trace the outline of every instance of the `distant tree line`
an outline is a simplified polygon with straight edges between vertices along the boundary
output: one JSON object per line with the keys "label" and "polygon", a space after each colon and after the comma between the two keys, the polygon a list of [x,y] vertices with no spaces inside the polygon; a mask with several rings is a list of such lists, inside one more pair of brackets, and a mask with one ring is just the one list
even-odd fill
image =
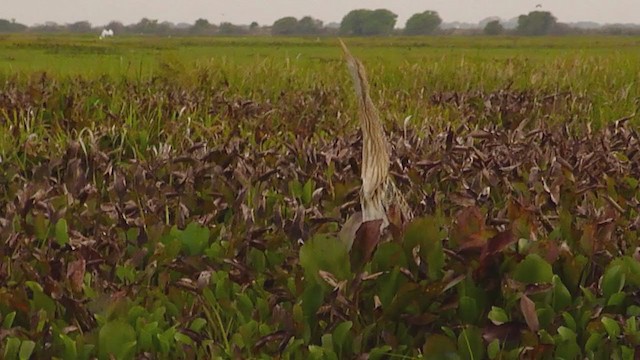
{"label": "distant tree line", "polygon": [[269,28],[261,27],[255,22],[248,25],[236,25],[228,22],[224,22],[217,24],[211,23],[207,20],[202,18],[197,20],[192,24],[183,23],[177,24],[170,22],[161,22],[155,19],[143,18],[137,23],[126,25],[117,21],[112,21],[105,25],[95,26],[87,21],[82,21],[66,24],[60,24],[53,22],[49,22],[32,26],[28,26],[18,23],[13,20],[0,19],[0,33],[18,33],[22,32],[43,33],[52,33],[99,34],[104,29],[111,29],[117,35],[125,34],[138,35],[158,35],[165,36],[174,35],[178,36],[199,35],[270,35]]}
{"label": "distant tree line", "polygon": [[561,23],[548,11],[534,11],[519,16],[515,24],[509,27],[499,19],[488,19],[475,26],[460,28],[453,26],[443,26],[443,21],[437,12],[429,10],[412,15],[406,22],[403,29],[396,28],[397,15],[388,9],[355,9],[345,15],[340,23],[325,24],[320,20],[307,16],[298,19],[294,17],[284,17],[269,25],[260,25],[256,22],[246,25],[238,25],[227,22],[215,24],[203,18],[198,19],[192,24],[183,23],[177,24],[144,18],[137,23],[126,25],[120,22],[113,21],[103,26],[94,26],[86,20],[68,24],[59,24],[52,22],[29,27],[12,20],[0,19],[0,33],[34,32],[39,33],[70,33],[83,34],[92,33],[99,34],[102,29],[111,29],[116,34],[175,36],[256,35],[295,36],[322,36],[331,35],[354,36],[379,36],[402,35],[410,36],[438,34],[443,35],[519,35],[528,36],[584,34],[640,35],[640,26],[622,25],[584,28]]}

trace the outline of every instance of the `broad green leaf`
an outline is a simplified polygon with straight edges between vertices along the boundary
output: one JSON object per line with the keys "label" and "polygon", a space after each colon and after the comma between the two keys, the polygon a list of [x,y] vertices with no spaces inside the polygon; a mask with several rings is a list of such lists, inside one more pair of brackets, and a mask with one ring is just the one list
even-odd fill
{"label": "broad green leaf", "polygon": [[458,338],[458,349],[460,356],[461,354],[462,359],[477,360],[483,359],[485,356],[485,351],[484,342],[482,336],[482,332],[476,327],[468,327],[463,330]]}
{"label": "broad green leaf", "polygon": [[622,260],[626,266],[625,265],[626,270],[625,274],[626,284],[630,284],[637,287],[640,287],[640,262],[633,257],[629,256],[623,256]]}
{"label": "broad green leaf", "polygon": [[136,227],[132,227],[127,230],[125,236],[127,241],[133,243],[138,239],[140,233],[140,229]]}
{"label": "broad green leaf", "polygon": [[555,340],[551,334],[544,329],[542,329],[538,332],[540,341],[541,344],[546,344],[553,345],[555,344]]}
{"label": "broad green leaf", "polygon": [[591,334],[585,344],[585,350],[588,351],[594,351],[601,345],[604,335],[601,333],[591,333]]}
{"label": "broad green leaf", "polygon": [[304,185],[302,189],[301,199],[303,203],[303,204],[307,205],[311,204],[313,192],[315,188],[315,183],[316,182],[311,179],[309,179]]}
{"label": "broad green leaf", "polygon": [[345,343],[348,337],[350,331],[353,325],[352,321],[345,321],[336,326],[333,332],[333,341],[336,346],[341,350]]}
{"label": "broad green leaf", "polygon": [[626,311],[627,316],[640,316],[640,306],[634,305],[632,305],[627,308],[627,313]]}
{"label": "broad green leaf", "polygon": [[388,345],[384,345],[384,346],[377,347],[372,349],[369,353],[369,355],[368,359],[371,360],[376,360],[381,359],[383,358],[385,354],[389,353],[392,349],[392,347]]}
{"label": "broad green leaf", "polygon": [[571,295],[569,291],[562,282],[559,276],[555,275],[552,277],[553,293],[552,291],[553,301],[553,308],[557,311],[563,309],[568,306],[572,303]]}
{"label": "broad green leaf", "polygon": [[554,354],[554,359],[561,359],[570,360],[578,358],[580,354],[581,350],[580,348],[574,338],[574,340],[565,341],[556,345],[556,350]]}
{"label": "broad green leaf", "polygon": [[61,246],[62,246],[66,245],[69,241],[68,227],[66,219],[62,218],[57,221],[55,227],[55,238],[57,243]]}
{"label": "broad green leaf", "polygon": [[621,291],[613,294],[610,296],[607,302],[607,306],[618,306],[623,305],[624,301],[626,297],[626,293]]}
{"label": "broad green leaf", "polygon": [[399,268],[395,266],[389,273],[383,274],[376,280],[376,284],[378,287],[378,291],[377,293],[382,304],[384,309],[385,308],[390,305],[392,301],[397,294],[400,287],[408,281],[401,273]]}
{"label": "broad green leaf", "polygon": [[624,269],[622,265],[616,265],[614,266],[610,266],[605,272],[602,279],[602,289],[603,295],[605,299],[609,299],[612,295],[619,292],[623,289],[625,282],[625,273]]}
{"label": "broad green leaf", "polygon": [[35,348],[36,344],[35,342],[28,340],[23,340],[20,346],[19,355],[19,359],[22,360],[29,360],[31,357]]}
{"label": "broad green leaf", "polygon": [[326,350],[322,347],[315,345],[309,345],[308,348],[310,357],[309,358],[313,360],[320,360],[325,358],[325,352]]}
{"label": "broad green leaf", "polygon": [[551,283],[553,276],[553,272],[550,264],[536,254],[530,254],[521,262],[515,268],[513,276],[515,280],[519,281],[526,284],[543,283]]}
{"label": "broad green leaf", "polygon": [[9,313],[4,317],[2,327],[5,329],[9,329],[12,327],[14,319],[15,319],[16,313],[15,311]]}
{"label": "broad green leaf", "polygon": [[325,353],[332,352],[334,351],[334,347],[332,334],[325,334],[321,337],[321,342],[322,346],[325,350]]}
{"label": "broad green leaf", "polygon": [[548,306],[544,306],[542,307],[541,307],[536,310],[536,314],[541,328],[543,328],[551,326],[555,318],[556,313],[554,312],[553,308],[552,308]]}
{"label": "broad green leaf", "polygon": [[456,336],[454,330],[450,327],[446,326],[442,326],[441,329],[446,336],[451,339],[456,339]]}
{"label": "broad green leaf", "polygon": [[175,340],[174,336],[177,331],[176,328],[176,324],[172,327],[167,329],[163,332],[156,335],[156,339],[157,339],[161,346],[161,351],[166,354],[170,351],[172,345],[174,344]]}
{"label": "broad green leaf", "polygon": [[34,229],[37,240],[43,241],[47,238],[50,229],[49,224],[50,226],[49,220],[45,218],[44,214],[40,212],[35,217],[33,225],[34,225]]}
{"label": "broad green leaf", "polygon": [[315,283],[307,284],[302,294],[302,307],[305,318],[309,321],[311,326],[318,308],[323,304],[325,292],[319,284]]}
{"label": "broad green leaf", "polygon": [[[250,248],[247,255],[247,265],[251,266],[256,272],[261,273],[265,271],[266,265],[266,258],[264,252],[254,248]],[[207,250],[208,251],[211,249]]]}
{"label": "broad green leaf", "polygon": [[324,288],[329,290],[329,285],[320,277],[319,272],[320,270],[328,272],[340,280],[346,279],[351,275],[349,256],[346,245],[334,237],[322,235],[318,235],[309,240],[301,247],[299,257],[300,264],[304,271],[306,282],[314,282]]}
{"label": "broad green leaf", "polygon": [[596,303],[597,300],[595,295],[591,291],[589,288],[584,287],[580,286],[582,287],[580,288],[587,303],[593,304],[591,303]]}
{"label": "broad green leaf", "polygon": [[601,318],[601,321],[610,338],[616,338],[620,335],[621,331],[621,330],[620,326],[618,322],[606,316]]}
{"label": "broad green leaf", "polygon": [[386,242],[379,245],[374,254],[371,261],[371,271],[373,272],[388,271],[395,267],[409,267],[406,254],[401,245],[396,242]]}
{"label": "broad green leaf", "polygon": [[487,349],[487,354],[489,358],[493,360],[493,359],[497,358],[500,352],[500,343],[498,339],[495,339],[488,344]]}
{"label": "broad green leaf", "polygon": [[442,245],[442,241],[445,237],[443,233],[442,228],[437,218],[433,216],[428,216],[411,221],[405,232],[403,246],[409,255],[417,245],[420,250],[420,257],[427,263],[429,279],[435,280],[442,277],[442,269],[444,265],[444,253]]}
{"label": "broad green leaf", "polygon": [[507,314],[504,309],[498,307],[492,306],[492,308],[488,315],[488,319],[492,321],[495,325],[500,325],[505,323],[509,321],[509,318]]}
{"label": "broad green leaf", "polygon": [[439,334],[433,334],[427,338],[423,347],[423,354],[426,359],[442,360],[449,359],[461,359],[461,357],[459,356],[457,347],[453,340],[443,335]]}
{"label": "broad green leaf", "polygon": [[181,241],[183,251],[185,251],[187,255],[201,255],[205,249],[209,244],[210,231],[207,227],[203,227],[193,221],[192,223],[188,224],[184,231],[180,231],[175,226],[172,230],[172,234]]}
{"label": "broad green leaf", "polygon": [[576,333],[572,330],[567,327],[561,326],[557,329],[557,331],[563,341],[575,341],[576,337]]}
{"label": "broad green leaf", "polygon": [[202,328],[206,325],[207,321],[206,319],[202,318],[197,318],[193,320],[189,328],[191,330],[196,332],[200,332]]}
{"label": "broad green leaf", "polygon": [[4,359],[7,360],[12,360],[17,358],[19,353],[21,343],[20,339],[13,337],[9,337],[6,342],[6,343],[4,351]]}
{"label": "broad green leaf", "polygon": [[84,344],[79,351],[79,356],[76,358],[86,360],[92,359],[91,356],[94,356],[95,359],[95,351],[94,353],[95,345],[93,344]]}
{"label": "broad green leaf", "polygon": [[589,259],[583,255],[579,254],[573,257],[567,257],[563,264],[563,279],[565,280],[565,284],[570,291],[577,291],[585,268],[589,262]]}
{"label": "broad green leaf", "polygon": [[563,318],[566,326],[575,332],[576,330],[577,332],[577,325],[574,318],[573,317],[570,313],[566,312],[565,311],[562,315]]}
{"label": "broad green leaf", "polygon": [[132,341],[124,344],[117,354],[116,357],[118,359],[132,359],[135,354],[136,344],[137,346],[137,341]]}
{"label": "broad green leaf", "polygon": [[427,253],[427,266],[429,278],[432,280],[436,280],[442,278],[442,270],[445,264],[445,257],[441,240],[437,241],[433,246]]}
{"label": "broad green leaf", "polygon": [[127,321],[130,323],[136,323],[137,320],[142,318],[148,313],[146,309],[143,307],[139,305],[135,305],[131,307],[127,313]]}
{"label": "broad green leaf", "polygon": [[70,360],[79,358],[78,357],[77,346],[75,341],[68,336],[64,334],[60,334],[59,336],[63,343],[64,349],[63,354],[63,358],[66,360]]}
{"label": "broad green leaf", "polygon": [[236,300],[236,308],[238,309],[239,313],[243,315],[245,319],[249,319],[254,309],[254,305],[253,303],[247,294],[243,293],[236,295],[237,302]]}
{"label": "broad green leaf", "polygon": [[463,323],[470,324],[474,324],[478,319],[479,313],[475,299],[468,296],[461,296],[459,302],[459,309],[460,319]]}
{"label": "broad green leaf", "polygon": [[129,284],[135,281],[135,269],[133,266],[127,265],[117,265],[116,268],[116,277],[122,282],[126,284]]}
{"label": "broad green leaf", "polygon": [[132,326],[120,320],[115,320],[105,324],[99,331],[98,342],[99,355],[101,359],[107,359],[110,354],[117,355],[124,351],[128,345],[136,340],[136,333]]}
{"label": "broad green leaf", "polygon": [[299,349],[304,345],[304,341],[305,340],[301,339],[292,338],[283,352],[283,357],[284,359],[289,358],[293,359],[294,358],[293,354],[297,354]]}
{"label": "broad green leaf", "polygon": [[176,332],[174,335],[174,339],[178,342],[184,344],[188,346],[190,346],[193,344],[193,340],[188,336],[180,332]]}
{"label": "broad green leaf", "polygon": [[633,333],[637,332],[637,326],[636,317],[631,317],[627,319],[625,325],[626,332],[630,334],[635,334]]}
{"label": "broad green leaf", "polygon": [[56,302],[44,293],[42,286],[36,282],[30,281],[26,281],[25,284],[33,293],[33,297],[31,303],[33,309],[38,310],[44,310],[49,318],[54,318],[56,311]]}

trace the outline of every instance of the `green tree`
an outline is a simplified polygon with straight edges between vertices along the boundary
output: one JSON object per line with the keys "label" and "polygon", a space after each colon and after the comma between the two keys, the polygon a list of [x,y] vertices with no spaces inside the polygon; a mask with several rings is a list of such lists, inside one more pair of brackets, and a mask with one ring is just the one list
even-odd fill
{"label": "green tree", "polygon": [[353,10],[343,17],[340,26],[340,33],[346,35],[363,35],[364,32],[363,28],[364,24],[367,20],[368,15],[372,10],[360,9],[357,10]]}
{"label": "green tree", "polygon": [[275,21],[273,25],[271,30],[273,35],[292,35],[296,33],[298,26],[298,20],[294,17],[285,17]]}
{"label": "green tree", "polygon": [[315,19],[309,16],[306,16],[298,21],[297,26],[296,33],[302,35],[313,35],[320,34],[323,29],[323,22],[317,19]]}
{"label": "green tree", "polygon": [[201,18],[196,20],[194,24],[189,31],[193,34],[200,35],[211,35],[215,33],[217,29],[215,25],[211,24],[208,20]]}
{"label": "green tree", "polygon": [[242,35],[247,33],[247,29],[241,26],[236,25],[229,22],[224,22],[219,25],[218,33],[222,35]]}
{"label": "green tree", "polygon": [[122,22],[116,21],[111,21],[103,28],[110,29],[117,35],[121,34],[126,32],[126,26],[121,23]]}
{"label": "green tree", "polygon": [[412,16],[407,20],[404,31],[405,35],[427,35],[433,33],[438,27],[442,22],[442,20],[437,12],[428,10],[421,13],[417,13]]}
{"label": "green tree", "polygon": [[21,32],[26,31],[28,27],[25,25],[18,23],[17,24],[13,18],[11,21],[4,19],[0,19],[0,33],[10,33]]}
{"label": "green tree", "polygon": [[494,20],[487,23],[484,28],[484,33],[487,35],[499,35],[503,33],[504,32],[504,28],[500,22],[499,20]]}
{"label": "green tree", "polygon": [[90,23],[87,21],[81,21],[70,24],[67,25],[67,29],[69,32],[76,33],[88,33],[92,31],[92,27]]}
{"label": "green tree", "polygon": [[343,18],[340,27],[340,33],[347,35],[365,36],[382,35],[386,35],[391,34],[396,23],[397,15],[386,9],[369,10],[367,9],[358,9],[350,12]]}
{"label": "green tree", "polygon": [[383,9],[377,9],[372,12],[369,16],[368,20],[365,24],[364,29],[364,35],[388,35],[392,33],[396,23],[397,15],[389,10]]}
{"label": "green tree", "polygon": [[66,27],[65,27],[54,22],[45,22],[44,24],[40,25],[36,25],[30,28],[31,33],[32,32],[39,33],[57,33],[62,32],[66,30]]}
{"label": "green tree", "polygon": [[136,24],[130,26],[132,32],[142,34],[154,34],[158,32],[159,25],[158,20],[153,19],[143,18]]}
{"label": "green tree", "polygon": [[545,11],[534,11],[526,15],[519,15],[517,30],[518,34],[535,36],[546,35],[552,31],[557,22],[556,18],[549,12]]}

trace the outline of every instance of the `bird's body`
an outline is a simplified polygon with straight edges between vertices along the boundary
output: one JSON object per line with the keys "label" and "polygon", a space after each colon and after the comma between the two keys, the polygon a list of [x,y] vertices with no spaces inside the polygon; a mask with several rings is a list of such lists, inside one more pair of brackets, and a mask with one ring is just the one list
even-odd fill
{"label": "bird's body", "polygon": [[362,149],[362,168],[361,172],[362,186],[360,193],[362,212],[362,222],[382,220],[381,231],[392,223],[397,225],[398,221],[405,223],[414,217],[411,210],[389,173],[390,165],[390,149],[378,111],[369,95],[369,85],[364,67],[360,61],[351,55],[345,44],[341,42],[354,83],[358,106],[358,111],[363,142]]}

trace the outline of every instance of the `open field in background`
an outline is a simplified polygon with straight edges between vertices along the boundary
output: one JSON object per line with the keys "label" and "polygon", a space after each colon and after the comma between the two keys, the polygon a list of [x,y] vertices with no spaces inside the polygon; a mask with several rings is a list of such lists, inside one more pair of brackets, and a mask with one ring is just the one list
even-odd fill
{"label": "open field in background", "polygon": [[[162,112],[167,106],[147,110],[154,113],[139,113],[128,101],[129,89],[149,83],[184,91],[201,93],[200,104],[192,104],[181,112],[196,123],[212,124],[215,120],[204,105],[215,92],[224,89],[225,93],[248,100],[277,103],[284,93],[311,91],[330,91],[342,113],[349,112],[352,103],[349,79],[344,69],[336,39],[244,38],[118,38],[100,41],[94,37],[45,36],[0,36],[0,77],[16,83],[34,82],[44,70],[56,92],[64,96],[73,93],[81,81],[88,91],[81,91],[74,106],[84,115],[75,120],[90,128],[105,121],[106,113],[120,114],[133,121],[130,125],[148,128],[146,121],[163,121],[173,116]],[[464,115],[457,106],[432,107],[432,94],[446,92],[471,93],[475,92],[524,91],[540,97],[557,96],[565,99],[562,105],[536,106],[530,116],[555,121],[591,122],[595,127],[636,113],[640,96],[640,38],[626,37],[495,38],[434,37],[427,38],[347,39],[356,54],[365,61],[373,80],[374,96],[388,121],[400,123],[410,115],[413,123],[440,127],[445,124],[456,124]],[[56,119],[57,107],[37,111],[33,116]],[[0,156],[17,146],[0,142]],[[487,114],[490,122],[500,121],[500,114]],[[5,138],[5,141],[23,141],[22,137]]]}
{"label": "open field in background", "polygon": [[344,39],[367,68],[377,104],[394,147],[392,173],[417,215],[401,242],[380,243],[372,261],[359,268],[336,235],[346,218],[358,209],[360,145],[352,86],[336,39],[244,38],[124,38],[0,36],[0,352],[4,359],[49,358],[195,358],[370,359],[420,358],[435,359],[601,358],[632,359],[640,352],[640,300],[640,192],[640,137],[637,131],[640,94],[640,38],[624,37],[496,38],[441,37],[423,38]]}

